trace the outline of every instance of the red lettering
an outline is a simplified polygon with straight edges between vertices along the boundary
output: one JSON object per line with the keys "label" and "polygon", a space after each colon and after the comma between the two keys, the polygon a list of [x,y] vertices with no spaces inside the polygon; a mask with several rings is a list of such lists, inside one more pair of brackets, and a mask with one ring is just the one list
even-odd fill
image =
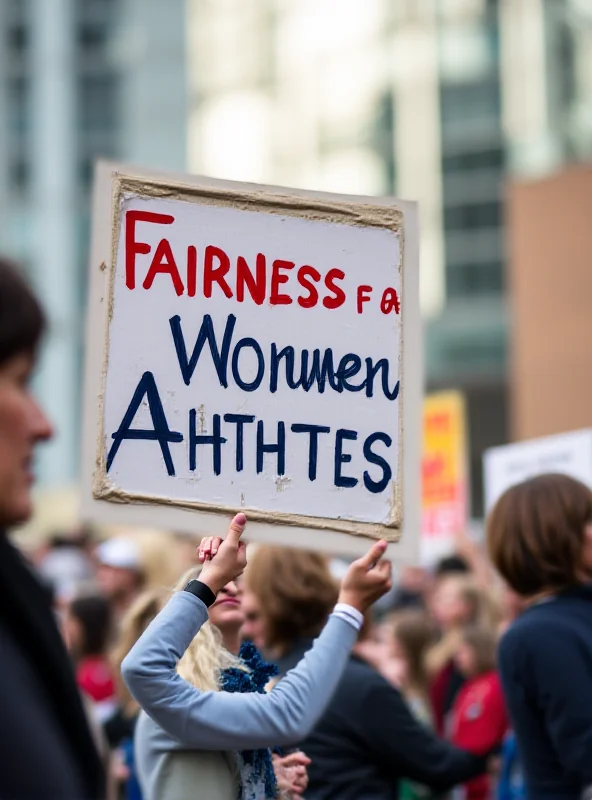
{"label": "red lettering", "polygon": [[335,295],[332,297],[325,297],[323,300],[323,305],[329,309],[335,309],[343,305],[346,299],[345,293],[341,287],[335,285],[335,280],[342,280],[345,278],[345,274],[342,270],[336,269],[331,269],[325,277],[325,286]]}
{"label": "red lettering", "polygon": [[254,277],[245,259],[240,255],[237,260],[237,275],[236,294],[238,302],[243,302],[245,294],[245,284],[251,297],[257,305],[262,305],[265,299],[266,287],[266,262],[265,255],[258,253],[256,259],[256,277]]}
{"label": "red lettering", "polygon": [[371,293],[373,289],[370,285],[359,285],[357,292],[357,313],[362,315],[363,311],[363,304],[369,301]]}
{"label": "red lettering", "polygon": [[383,293],[380,307],[383,314],[389,314],[393,309],[397,315],[400,313],[400,304],[396,289],[389,287]]}
{"label": "red lettering", "polygon": [[295,266],[294,262],[277,259],[273,261],[272,271],[270,301],[270,305],[287,305],[293,302],[292,298],[288,295],[279,293],[279,289],[280,285],[287,283],[289,279],[288,275],[282,274],[279,270],[291,270]]}
{"label": "red lettering", "polygon": [[126,287],[131,290],[135,289],[135,267],[136,255],[141,254],[149,254],[151,249],[149,244],[135,241],[135,227],[137,222],[147,222],[155,224],[171,224],[175,221],[173,216],[144,211],[132,210],[128,210],[125,216],[125,251],[126,273]]}
{"label": "red lettering", "polygon": [[187,251],[187,290],[188,296],[193,297],[196,295],[197,269],[197,250],[195,246],[189,245]]}
{"label": "red lettering", "polygon": [[[230,261],[228,255],[220,248],[211,245],[206,247],[204,258],[204,296],[209,299],[212,294],[212,289],[213,283],[217,283],[224,293],[227,298],[232,298],[233,294],[231,288],[223,277],[230,271]],[[214,259],[218,259],[218,266],[214,269]]]}
{"label": "red lettering", "polygon": [[310,280],[311,279],[317,283],[321,280],[321,273],[313,267],[306,265],[298,269],[297,279],[301,286],[308,291],[308,296],[299,296],[298,303],[301,307],[306,308],[314,307],[318,302],[318,291],[316,287]]}
{"label": "red lettering", "polygon": [[185,289],[181,278],[168,240],[163,238],[159,243],[157,247],[149,269],[143,284],[143,288],[147,290],[151,288],[153,282],[156,275],[161,273],[170,275],[177,295],[181,295]]}

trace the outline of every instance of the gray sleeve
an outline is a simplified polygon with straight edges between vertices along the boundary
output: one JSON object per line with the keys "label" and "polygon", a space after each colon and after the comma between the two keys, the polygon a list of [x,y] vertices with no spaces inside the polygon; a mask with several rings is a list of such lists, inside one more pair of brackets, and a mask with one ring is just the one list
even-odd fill
{"label": "gray sleeve", "polygon": [[286,745],[303,739],[309,734],[330,701],[345,667],[358,632],[343,619],[332,616],[312,648],[294,670],[290,671],[269,694],[233,694],[225,692],[202,692],[183,680],[176,672],[176,665],[198,631],[207,619],[207,610],[204,604],[191,593],[178,591],[146,630],[122,664],[122,675],[131,693],[143,709],[171,736],[187,747],[210,750],[237,750]]}

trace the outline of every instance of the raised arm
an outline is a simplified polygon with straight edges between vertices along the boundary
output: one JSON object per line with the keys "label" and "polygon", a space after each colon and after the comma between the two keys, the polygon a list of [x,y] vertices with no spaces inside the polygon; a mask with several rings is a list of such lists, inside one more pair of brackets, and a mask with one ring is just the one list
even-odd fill
{"label": "raised arm", "polygon": [[[387,545],[379,542],[373,546],[365,557],[353,563],[344,581],[340,597],[341,603],[304,659],[268,694],[233,694],[222,692],[202,692],[182,679],[176,672],[177,663],[207,618],[207,609],[202,601],[188,592],[178,592],[148,628],[121,665],[122,673],[129,690],[143,709],[169,734],[186,747],[216,750],[249,749],[286,744],[305,738],[323,712],[339,681],[357,635],[356,616],[388,590],[390,583],[390,564],[380,560]],[[238,537],[233,537],[231,532],[202,576],[214,593],[236,575],[225,563],[231,561],[227,551],[238,544]],[[221,570],[221,574],[212,573],[209,567]]]}
{"label": "raised arm", "polygon": [[216,750],[249,749],[285,744],[305,738],[323,712],[334,691],[346,664],[358,632],[351,623],[333,615],[311,650],[297,666],[268,694],[233,694],[225,692],[202,692],[188,683],[177,674],[176,667],[185,650],[207,618],[207,609],[201,600],[187,592],[177,592],[148,628],[122,664],[122,675],[130,691],[142,708],[168,733],[187,747]]}

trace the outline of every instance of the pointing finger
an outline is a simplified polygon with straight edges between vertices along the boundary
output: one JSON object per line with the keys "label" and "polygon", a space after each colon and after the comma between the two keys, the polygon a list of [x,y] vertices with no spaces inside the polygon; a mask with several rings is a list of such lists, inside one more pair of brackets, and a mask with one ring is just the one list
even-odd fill
{"label": "pointing finger", "polygon": [[245,514],[241,512],[234,517],[230,524],[227,536],[226,537],[226,541],[235,546],[238,546],[242,534],[247,521]]}
{"label": "pointing finger", "polygon": [[385,552],[388,546],[386,541],[382,540],[373,545],[363,557],[359,559],[359,564],[369,570],[382,556]]}

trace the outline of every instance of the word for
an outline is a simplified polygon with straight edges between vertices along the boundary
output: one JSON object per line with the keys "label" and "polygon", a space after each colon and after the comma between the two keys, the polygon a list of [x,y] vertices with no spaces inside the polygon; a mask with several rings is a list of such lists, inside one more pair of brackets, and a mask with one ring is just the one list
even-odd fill
{"label": "word for", "polygon": [[[314,385],[321,395],[327,385],[336,392],[365,392],[367,397],[373,397],[375,380],[380,372],[380,384],[385,397],[392,401],[397,399],[401,387],[398,380],[391,390],[389,383],[389,361],[385,357],[375,362],[369,357],[363,359],[355,353],[347,353],[337,361],[331,348],[325,349],[322,355],[320,349],[313,349],[312,354],[306,349],[301,350],[297,358],[295,347],[290,345],[279,349],[276,343],[272,343],[267,361],[260,344],[253,337],[244,337],[238,340],[231,349],[236,320],[234,315],[228,315],[221,340],[217,337],[211,316],[205,314],[190,357],[189,358],[179,315],[172,317],[169,322],[176,354],[184,383],[189,386],[207,342],[220,385],[228,389],[229,362],[233,381],[242,391],[253,392],[263,386],[264,377],[268,374],[267,388],[273,393],[277,391],[282,365],[285,385],[291,389],[301,388],[307,393]],[[255,378],[248,380],[241,374],[240,359],[243,352],[250,352],[258,363]],[[351,380],[361,373],[364,377],[359,383]]]}
{"label": "word for", "polygon": [[[213,413],[211,433],[198,431],[197,409],[190,409],[188,416],[189,471],[197,470],[197,448],[207,446],[212,448],[212,469],[216,476],[221,475],[223,466],[223,450],[228,443],[228,436],[234,425],[234,448],[230,447],[236,471],[241,473],[245,466],[245,431],[255,425],[249,446],[255,462],[257,474],[263,473],[265,455],[275,455],[277,476],[286,474],[286,455],[295,451],[287,446],[287,424],[280,420],[275,427],[273,443],[267,440],[264,422],[253,415],[229,413],[222,415]],[[145,440],[158,442],[168,475],[175,476],[175,468],[169,444],[185,441],[182,432],[170,430],[153,373],[146,371],[140,380],[127,410],[118,429],[112,435],[113,442],[108,454],[106,468],[108,473],[124,440]],[[333,435],[333,482],[336,487],[353,488],[359,483],[359,478],[344,474],[344,466],[352,461],[352,454],[345,451],[346,443],[358,441],[358,431],[342,428],[333,431],[329,426],[304,423],[296,423],[289,426],[291,434],[308,436],[308,481],[317,480],[319,441],[320,436]],[[378,443],[389,449],[393,441],[387,433],[376,431],[363,441],[362,450],[365,461],[379,471],[379,477],[365,470],[361,478],[366,489],[372,493],[381,493],[387,488],[392,477],[392,470],[387,460],[373,449]],[[152,419],[152,429],[139,429],[131,427],[136,414],[145,399]],[[295,474],[295,466],[291,465],[289,474]],[[226,425],[223,432],[222,419]]]}
{"label": "word for", "polygon": [[[313,266],[303,265],[296,268],[296,262],[275,258],[269,267],[264,253],[257,253],[253,270],[243,256],[238,256],[234,265],[226,252],[220,247],[208,245],[204,248],[201,275],[201,290],[204,298],[211,298],[215,287],[227,297],[242,303],[248,294],[253,302],[260,306],[266,301],[271,305],[290,305],[296,301],[301,308],[313,308],[321,302],[326,309],[337,309],[346,302],[346,294],[341,285],[346,274],[338,268],[329,269],[324,276]],[[157,275],[168,275],[177,295],[197,296],[198,280],[198,251],[196,246],[189,245],[184,256],[184,281],[179,266],[183,262],[174,253],[169,239],[161,238],[153,253],[142,284],[143,289],[150,290]],[[159,225],[172,225],[176,219],[171,215],[130,209],[125,216],[125,268],[126,288],[136,290],[137,255],[151,255],[151,245],[136,239],[136,224],[140,222]],[[381,295],[380,307],[382,314],[400,313],[400,303],[396,288],[386,288]],[[364,304],[370,302],[373,288],[364,284],[357,287],[357,312],[363,314]],[[286,285],[293,284],[292,275],[296,278],[299,294],[293,299],[293,285],[287,294]]]}

